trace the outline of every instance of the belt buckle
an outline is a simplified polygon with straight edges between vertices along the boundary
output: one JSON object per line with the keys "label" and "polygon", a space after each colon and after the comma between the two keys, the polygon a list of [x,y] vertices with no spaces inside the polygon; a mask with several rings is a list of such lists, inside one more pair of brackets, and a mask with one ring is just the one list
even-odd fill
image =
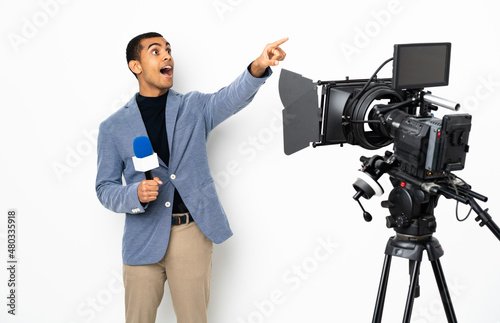
{"label": "belt buckle", "polygon": [[189,224],[190,222],[189,217],[189,213],[186,213],[182,214],[174,215],[174,218],[176,218],[176,225],[184,224],[182,222],[182,218],[185,217],[186,219],[185,224]]}

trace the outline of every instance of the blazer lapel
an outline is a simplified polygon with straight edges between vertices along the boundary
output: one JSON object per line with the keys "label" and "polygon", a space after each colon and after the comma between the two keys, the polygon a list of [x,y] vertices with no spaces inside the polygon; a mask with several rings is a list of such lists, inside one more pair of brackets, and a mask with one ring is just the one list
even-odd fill
{"label": "blazer lapel", "polygon": [[[126,108],[124,112],[125,117],[134,135],[134,139],[140,136],[144,136],[148,137],[147,131],[144,124],[136,99],[136,94],[125,106]],[[159,164],[166,168],[168,168],[166,164],[162,159],[158,157],[159,161]]]}
{"label": "blazer lapel", "polygon": [[143,136],[147,136],[147,132],[138,107],[136,100],[136,94],[125,106],[124,114],[127,121],[135,137]]}
{"label": "blazer lapel", "polygon": [[[172,152],[174,149],[174,133],[177,117],[178,112],[180,104],[180,98],[179,94],[171,89],[169,89],[167,100],[166,111],[166,126],[167,136],[169,147],[170,156],[172,156]],[[172,160],[172,157],[169,158]]]}

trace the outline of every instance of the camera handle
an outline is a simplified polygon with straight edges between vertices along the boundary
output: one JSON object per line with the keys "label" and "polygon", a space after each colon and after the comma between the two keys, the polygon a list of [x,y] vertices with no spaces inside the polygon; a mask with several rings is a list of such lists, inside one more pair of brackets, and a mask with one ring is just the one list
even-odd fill
{"label": "camera handle", "polygon": [[491,217],[488,213],[488,209],[483,210],[478,204],[473,197],[469,197],[468,201],[472,208],[478,215],[475,219],[476,222],[478,222],[480,227],[482,227],[486,225],[495,236],[500,240],[500,229],[497,224],[493,221]]}
{"label": "camera handle", "polygon": [[482,209],[475,199],[477,199],[483,202],[487,202],[488,198],[485,196],[471,190],[469,186],[464,183],[466,185],[456,185],[452,187],[449,185],[445,186],[430,182],[421,181],[401,172],[390,172],[391,176],[410,182],[420,187],[423,191],[437,195],[441,195],[447,198],[454,199],[458,202],[471,206],[472,210],[478,215],[474,220],[479,223],[480,227],[486,226],[496,237],[500,241],[500,229],[489,214],[489,209]]}
{"label": "camera handle", "polygon": [[[418,89],[416,90],[407,90],[407,95],[410,99],[401,102],[390,104],[383,104],[373,106],[373,114],[384,124],[385,122],[383,116],[392,111],[398,109],[413,108],[420,107],[420,116],[429,116],[431,112],[438,110],[438,106],[454,111],[460,110],[460,104],[431,94],[431,92]],[[413,111],[414,114],[417,111]]]}

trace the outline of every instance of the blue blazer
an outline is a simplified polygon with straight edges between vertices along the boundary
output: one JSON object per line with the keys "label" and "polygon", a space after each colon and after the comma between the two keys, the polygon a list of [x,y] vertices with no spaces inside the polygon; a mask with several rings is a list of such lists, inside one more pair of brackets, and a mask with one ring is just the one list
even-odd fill
{"label": "blue blazer", "polygon": [[227,218],[217,195],[213,179],[209,169],[206,144],[210,131],[223,121],[249,104],[260,87],[271,74],[269,67],[263,78],[255,78],[247,70],[228,86],[212,94],[193,92],[182,95],[169,88],[166,107],[166,127],[170,154],[169,167],[160,159],[158,168],[152,170],[153,176],[159,177],[162,182],[157,199],[143,206],[138,199],[137,188],[139,184],[145,177],[144,173],[135,171],[132,159],[134,155],[133,140],[139,136],[148,136],[136,100],[137,94],[123,107],[100,124],[98,137],[96,189],[97,197],[106,208],[118,213],[126,213],[125,225],[122,246],[123,263],[129,265],[151,264],[160,261],[165,254],[170,234],[174,188],[176,188],[201,231],[214,243],[220,243],[229,238],[232,234]]}

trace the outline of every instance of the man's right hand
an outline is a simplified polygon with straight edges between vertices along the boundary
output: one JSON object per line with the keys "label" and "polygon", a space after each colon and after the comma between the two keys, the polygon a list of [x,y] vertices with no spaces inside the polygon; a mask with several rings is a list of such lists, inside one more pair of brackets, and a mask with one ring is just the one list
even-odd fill
{"label": "man's right hand", "polygon": [[152,201],[157,200],[156,199],[158,195],[159,185],[163,184],[161,180],[157,177],[154,177],[153,180],[148,180],[144,179],[139,185],[137,191],[138,197],[140,202],[143,203],[148,203]]}

